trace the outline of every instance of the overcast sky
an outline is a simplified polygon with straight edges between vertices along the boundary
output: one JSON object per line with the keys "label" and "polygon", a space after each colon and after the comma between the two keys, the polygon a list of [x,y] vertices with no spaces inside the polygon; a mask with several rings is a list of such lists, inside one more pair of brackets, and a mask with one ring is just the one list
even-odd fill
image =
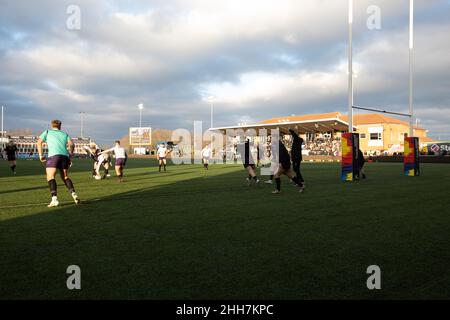
{"label": "overcast sky", "polygon": [[[195,120],[202,120],[206,129],[210,123],[210,108],[204,97],[215,95],[215,126],[258,121],[277,116],[338,111],[347,112],[347,0],[151,0],[147,1],[115,0],[0,0],[0,103],[6,107],[6,129],[20,128],[45,129],[50,119],[62,119],[66,128],[74,137],[80,133],[80,111],[85,112],[86,134],[103,143],[125,135],[130,127],[139,125],[138,103],[144,103],[143,125],[169,129],[184,128],[191,129]],[[355,105],[374,107],[382,106],[401,113],[408,111],[408,0],[355,0],[354,67],[358,75],[355,81]],[[415,0],[415,110],[421,125],[429,129],[429,136],[450,139],[450,0]],[[371,4],[381,9],[381,30],[368,30],[366,23],[369,16],[366,11]],[[78,5],[81,11],[80,30],[67,28],[67,7],[73,4]]]}

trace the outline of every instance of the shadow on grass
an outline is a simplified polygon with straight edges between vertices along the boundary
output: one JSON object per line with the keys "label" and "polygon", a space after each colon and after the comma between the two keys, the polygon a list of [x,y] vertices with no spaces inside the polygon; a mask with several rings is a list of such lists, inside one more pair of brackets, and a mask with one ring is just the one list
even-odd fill
{"label": "shadow on grass", "polygon": [[[201,176],[183,180],[121,193],[91,201],[79,206],[68,206],[54,210],[45,210],[33,215],[0,222],[0,298],[69,299],[227,299],[377,298],[422,297],[430,293],[437,297],[448,297],[448,291],[438,283],[449,282],[446,272],[450,258],[448,251],[449,218],[445,215],[428,213],[424,221],[420,208],[400,211],[404,203],[387,197],[386,185],[393,185],[400,198],[410,192],[401,181],[389,178],[393,171],[377,178],[372,171],[370,183],[355,185],[342,184],[337,178],[335,166],[326,166],[320,171],[313,168],[304,175],[313,181],[304,198],[284,179],[282,195],[270,195],[271,186],[246,187],[245,173],[240,167],[212,170],[207,175],[200,169],[184,168]],[[372,292],[365,287],[367,266],[376,263],[381,265],[387,278],[382,291]],[[66,267],[75,264],[82,269],[82,291],[66,290]],[[431,285],[423,288],[417,285],[418,278]],[[168,177],[189,177],[174,171]],[[368,200],[373,205],[377,199],[376,205],[367,210]],[[437,197],[444,194],[436,189]],[[357,196],[368,194],[364,200]]]}

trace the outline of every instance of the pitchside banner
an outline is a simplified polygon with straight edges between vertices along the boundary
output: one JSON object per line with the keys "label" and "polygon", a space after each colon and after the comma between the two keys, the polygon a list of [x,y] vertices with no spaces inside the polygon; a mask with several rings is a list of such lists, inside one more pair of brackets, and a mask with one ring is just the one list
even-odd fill
{"label": "pitchside banner", "polygon": [[129,131],[129,137],[130,145],[151,145],[152,141],[151,140],[151,135],[152,129],[149,127],[141,128],[130,128]]}
{"label": "pitchside banner", "polygon": [[404,143],[404,172],[405,176],[420,176],[419,157],[419,139],[416,137],[406,137]]}
{"label": "pitchside banner", "polygon": [[341,177],[342,181],[353,181],[358,174],[358,161],[357,161],[359,145],[359,135],[355,133],[343,133],[341,138],[342,144],[341,142],[342,150],[342,170]]}

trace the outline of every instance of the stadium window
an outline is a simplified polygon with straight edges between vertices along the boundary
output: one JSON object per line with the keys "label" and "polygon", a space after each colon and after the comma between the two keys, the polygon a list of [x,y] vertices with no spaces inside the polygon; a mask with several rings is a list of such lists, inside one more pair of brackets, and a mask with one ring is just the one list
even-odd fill
{"label": "stadium window", "polygon": [[361,133],[360,137],[361,139],[365,139],[366,138],[366,134],[365,133]]}
{"label": "stadium window", "polygon": [[370,140],[382,140],[381,133],[370,133]]}

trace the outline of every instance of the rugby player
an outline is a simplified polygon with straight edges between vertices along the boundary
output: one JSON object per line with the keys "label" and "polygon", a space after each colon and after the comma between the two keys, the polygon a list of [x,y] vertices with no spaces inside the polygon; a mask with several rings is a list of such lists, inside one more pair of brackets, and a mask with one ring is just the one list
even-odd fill
{"label": "rugby player", "polygon": [[206,145],[204,149],[201,152],[202,159],[205,170],[208,170],[209,168],[209,162],[211,155],[211,150],[209,146],[210,145]]}
{"label": "rugby player", "polygon": [[16,171],[17,163],[16,161],[18,157],[18,149],[16,145],[11,141],[10,140],[7,146],[6,146],[4,150],[6,154],[7,158],[7,159],[9,162],[10,168],[13,174],[16,175]]}
{"label": "rugby player", "polygon": [[358,164],[357,162],[358,168],[358,175],[357,179],[359,180],[362,179],[366,179],[365,171],[364,170],[365,159],[363,154],[361,150],[359,148],[358,151]]}
{"label": "rugby player", "polygon": [[123,182],[124,170],[128,157],[128,156],[124,148],[120,146],[120,142],[121,141],[117,140],[114,147],[110,149],[106,150],[100,153],[104,155],[113,152],[116,160],[115,163],[115,168],[116,174],[119,180],[119,182]]}
{"label": "rugby player", "polygon": [[247,179],[249,187],[252,183],[253,180],[257,185],[258,183],[259,185],[260,181],[257,176],[256,171],[256,166],[253,157],[251,153],[250,142],[248,138],[245,143],[242,145],[240,145],[240,149],[244,149],[240,151],[241,155],[241,159],[243,156],[243,165],[246,170],[247,170],[248,174],[248,178]]}
{"label": "rugby player", "polygon": [[288,130],[290,131],[293,141],[291,151],[291,157],[293,169],[303,188],[305,186],[303,177],[300,170],[300,166],[302,161],[302,145],[304,141],[303,140],[294,130],[290,129]]}
{"label": "rugby player", "polygon": [[159,162],[159,172],[161,172],[162,165],[164,167],[164,171],[166,171],[167,160],[167,156],[169,152],[164,143],[161,143],[157,151],[157,158]]}
{"label": "rugby player", "polygon": [[[110,153],[102,153],[104,150],[98,148],[96,144],[92,142],[89,146],[85,146],[84,148],[87,153],[94,161],[92,174],[93,178],[98,179],[96,180],[105,179],[106,177],[110,177],[109,173],[110,161]],[[104,174],[102,177],[100,174],[100,170],[101,166],[103,166],[105,170],[104,169]]]}
{"label": "rugby player", "polygon": [[[51,196],[51,201],[48,207],[57,207],[59,203],[57,196],[57,184],[55,178],[57,171],[60,170],[60,175],[72,197],[75,203],[79,204],[80,200],[76,192],[72,181],[69,177],[68,172],[72,164],[71,159],[72,158],[75,146],[69,135],[65,132],[61,131],[61,121],[57,120],[53,120],[51,123],[51,128],[43,132],[40,136],[37,142],[37,146],[40,162],[45,163],[46,161],[46,174]],[[48,148],[48,159],[43,154],[43,143],[46,143]]]}
{"label": "rugby player", "polygon": [[281,193],[281,177],[283,174],[290,178],[300,190],[298,191],[303,192],[304,188],[298,178],[293,171],[291,166],[290,155],[282,141],[280,139],[279,144],[279,156],[278,154],[279,165],[277,170],[275,173],[274,177],[276,184],[276,189],[271,193],[276,194]]}

